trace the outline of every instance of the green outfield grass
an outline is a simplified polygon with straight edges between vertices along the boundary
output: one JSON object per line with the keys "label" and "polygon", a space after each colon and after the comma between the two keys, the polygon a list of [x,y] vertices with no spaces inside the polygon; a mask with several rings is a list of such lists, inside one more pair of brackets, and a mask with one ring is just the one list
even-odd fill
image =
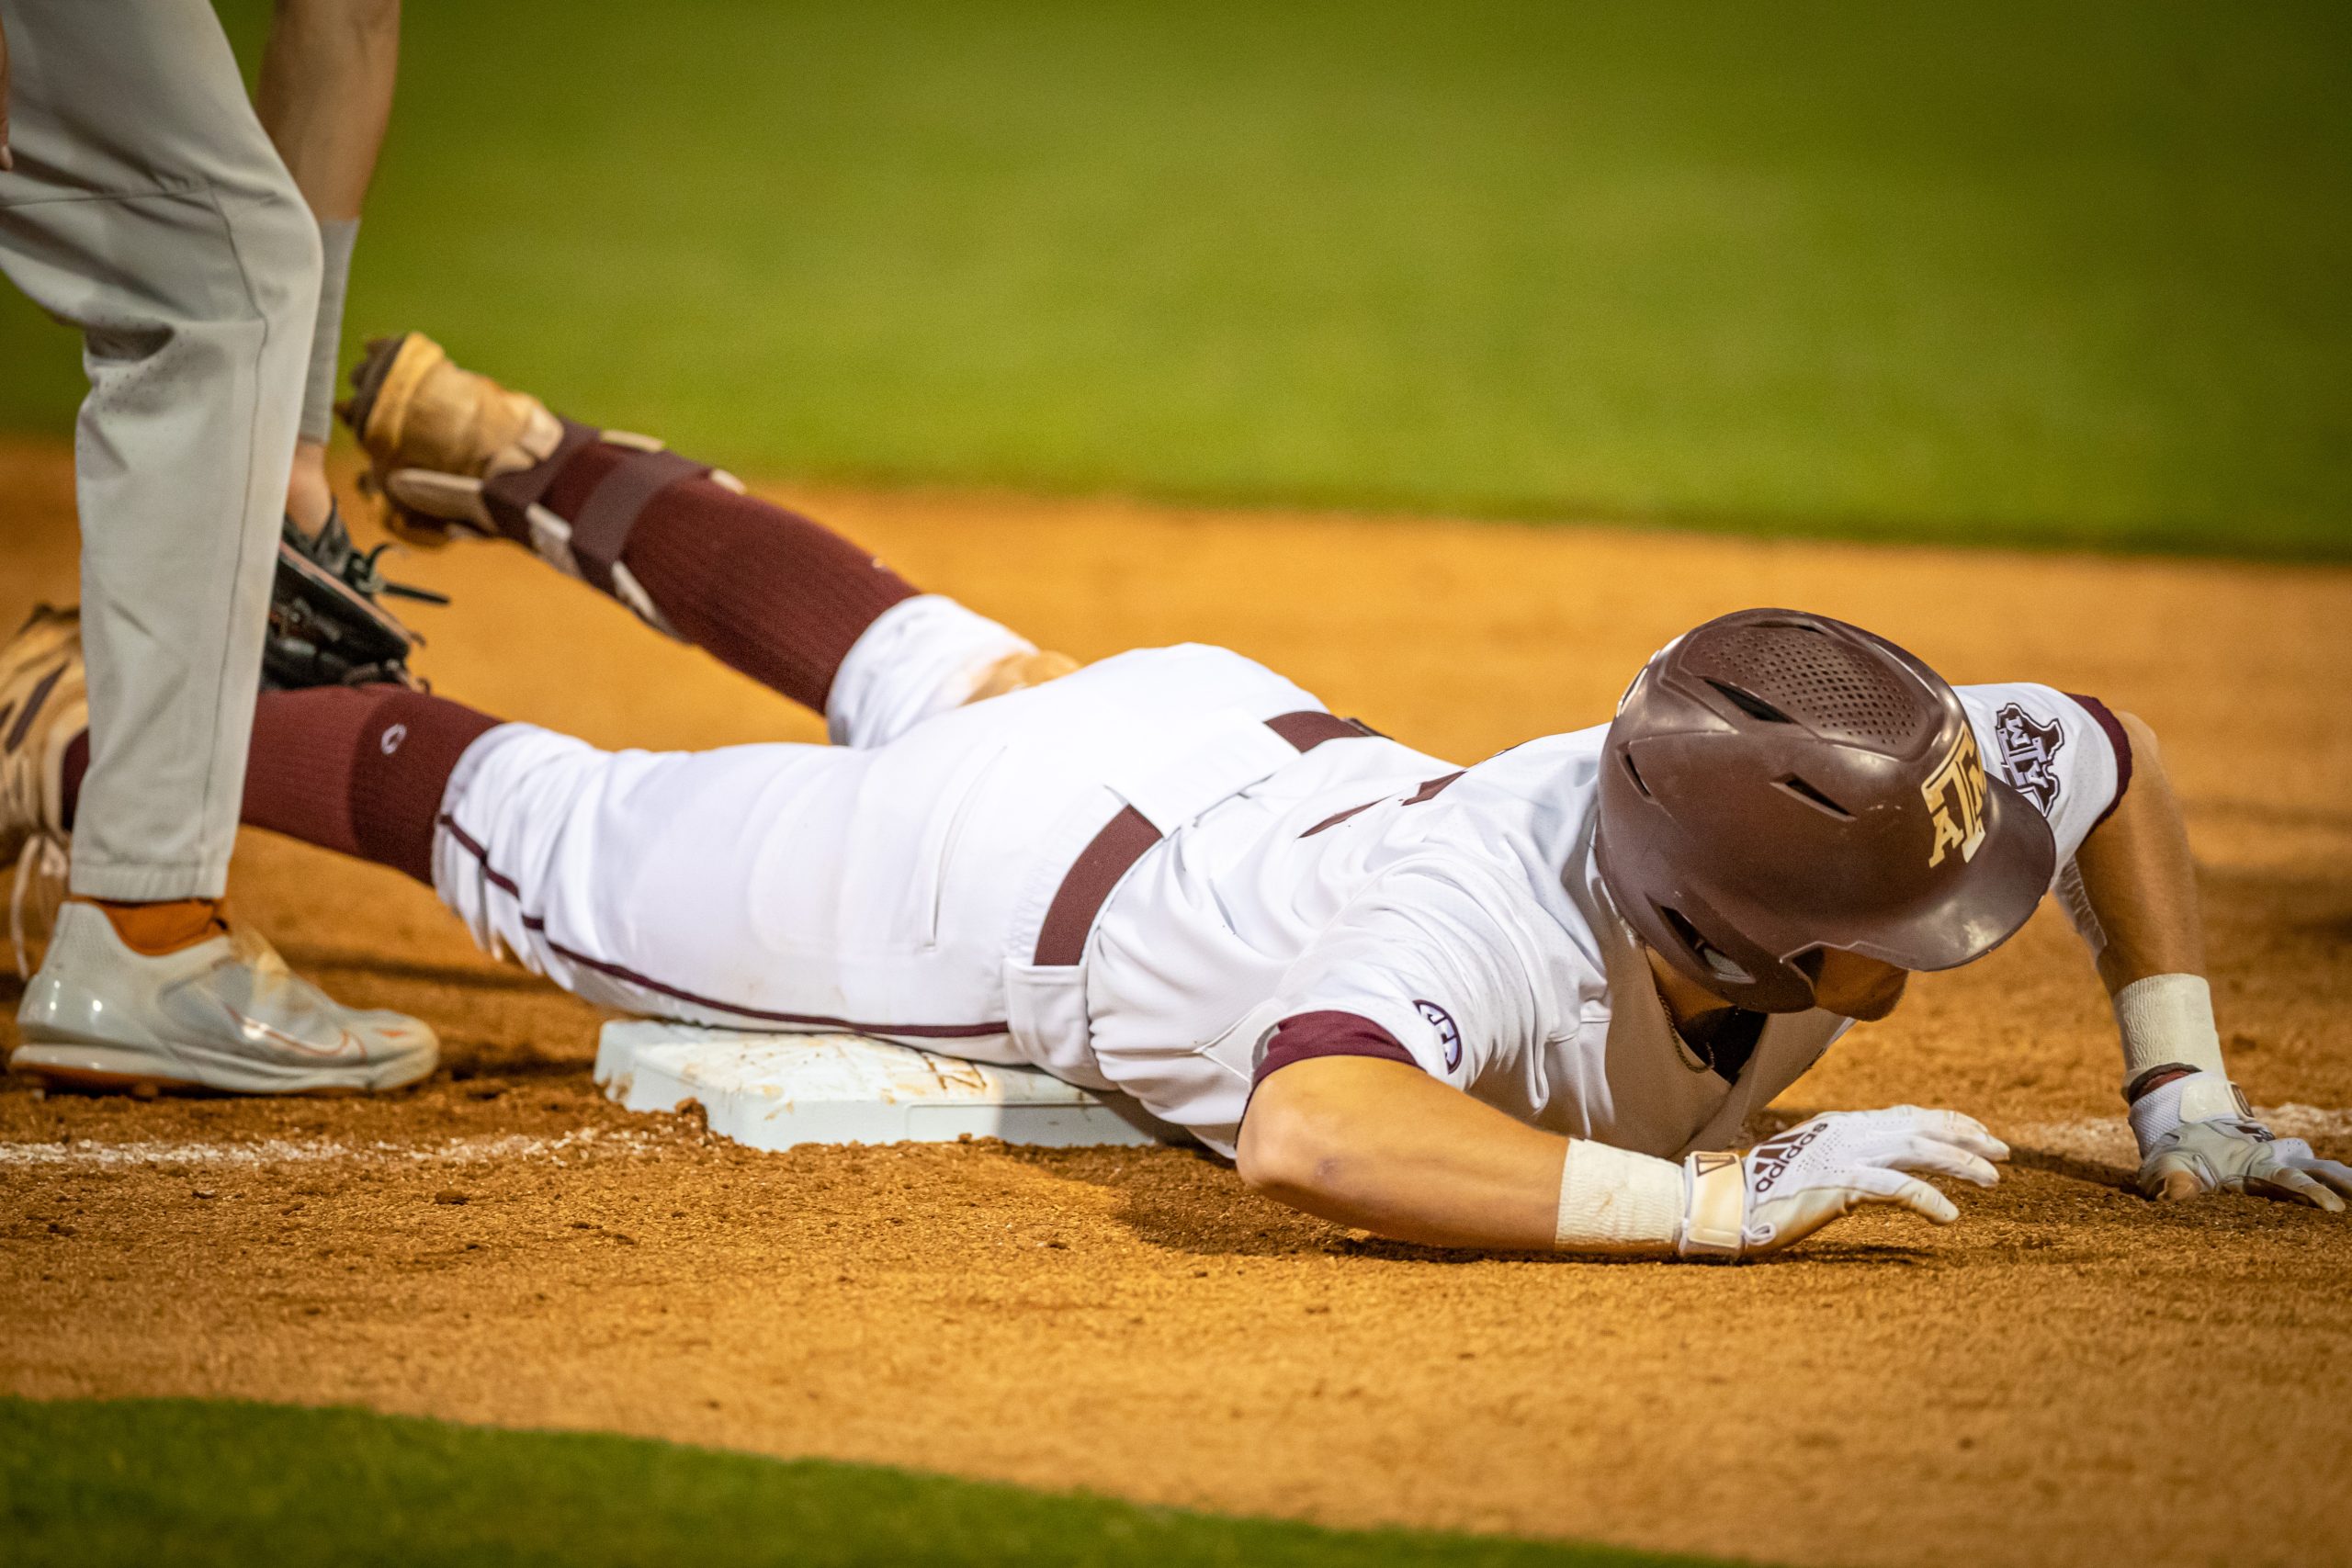
{"label": "green outfield grass", "polygon": [[[427,327],[470,358],[605,423],[657,429],[698,452],[763,474],[1469,512],[1537,519],[1617,516],[1762,530],[2352,557],[2352,11],[2340,5],[1969,0],[1940,4],[1179,3],[1111,5],[410,0],[401,107],[360,251],[352,328]],[[71,355],[12,301],[0,315],[0,424],[58,426],[74,395]],[[261,0],[226,6],[241,44],[259,38]]]}
{"label": "green outfield grass", "polygon": [[503,1431],[354,1411],[182,1400],[42,1403],[0,1398],[0,1557],[14,1567],[185,1564],[564,1564],[571,1568],[687,1562],[707,1565],[1021,1564],[1035,1568],[1708,1568],[1702,1560],[1593,1548],[1404,1531],[1336,1531],[1293,1524],[1225,1517],[825,1461],[786,1461],[605,1435]]}

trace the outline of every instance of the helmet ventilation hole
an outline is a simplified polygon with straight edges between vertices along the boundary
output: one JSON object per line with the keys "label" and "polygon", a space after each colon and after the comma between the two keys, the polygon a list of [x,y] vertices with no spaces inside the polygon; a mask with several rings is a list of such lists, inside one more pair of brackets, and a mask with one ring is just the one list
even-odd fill
{"label": "helmet ventilation hole", "polygon": [[1791,724],[1794,722],[1788,714],[1750,692],[1713,677],[1706,677],[1706,682],[1750,716],[1768,723]]}
{"label": "helmet ventilation hole", "polygon": [[1629,750],[1620,753],[1623,768],[1636,790],[1646,799],[1655,798],[1641,774]]}
{"label": "helmet ventilation hole", "polygon": [[1839,819],[1849,821],[1854,820],[1854,814],[1802,778],[1792,774],[1775,781],[1776,787]]}
{"label": "helmet ventilation hole", "polygon": [[[1899,750],[1924,741],[1938,721],[1931,692],[1897,660],[1859,644],[1835,637],[1822,626],[1776,615],[1708,633],[1690,646],[1690,671],[1749,713],[1769,722],[1775,715],[1801,724],[1825,739]],[[1751,702],[1765,705],[1770,715],[1748,706]]]}

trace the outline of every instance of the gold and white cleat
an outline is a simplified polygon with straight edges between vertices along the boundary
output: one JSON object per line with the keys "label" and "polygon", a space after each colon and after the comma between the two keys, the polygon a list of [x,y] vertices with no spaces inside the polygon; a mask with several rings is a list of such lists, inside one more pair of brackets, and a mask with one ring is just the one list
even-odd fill
{"label": "gold and white cleat", "polygon": [[17,860],[37,836],[62,837],[64,760],[73,739],[87,728],[87,696],[78,611],[41,605],[0,651],[0,864]]}
{"label": "gold and white cleat", "polygon": [[482,535],[495,532],[481,500],[481,483],[503,474],[529,468],[551,457],[564,439],[565,423],[538,400],[457,366],[438,344],[419,332],[373,340],[352,374],[353,396],[337,409],[370,458],[372,486],[387,502],[387,525],[408,543],[444,544],[453,525]]}

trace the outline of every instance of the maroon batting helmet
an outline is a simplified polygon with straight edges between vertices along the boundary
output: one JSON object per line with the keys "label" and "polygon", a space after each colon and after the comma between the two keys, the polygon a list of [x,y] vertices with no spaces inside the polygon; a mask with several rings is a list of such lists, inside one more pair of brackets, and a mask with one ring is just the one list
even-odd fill
{"label": "maroon batting helmet", "polygon": [[1733,1004],[1776,1013],[1812,1008],[1818,951],[1847,951],[1920,972],[1951,968],[1986,953],[2024,924],[2054,873],[2055,843],[2042,814],[2007,783],[1987,776],[1962,706],[1950,685],[1910,653],[1862,629],[1822,615],[1757,608],[1710,620],[1654,656],[1627,691],[1606,739],[1600,775],[1598,858],[1602,879],[1623,919],[1680,971]]}

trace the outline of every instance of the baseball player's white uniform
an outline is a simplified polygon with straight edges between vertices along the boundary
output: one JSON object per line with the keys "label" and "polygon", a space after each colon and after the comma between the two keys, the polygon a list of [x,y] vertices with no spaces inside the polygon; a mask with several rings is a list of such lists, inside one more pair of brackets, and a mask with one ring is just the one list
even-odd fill
{"label": "baseball player's white uniform", "polygon": [[[435,853],[435,887],[481,940],[596,1001],[637,1012],[750,1028],[851,1027],[986,1061],[1033,1063],[1080,1086],[1118,1089],[1227,1155],[1275,1026],[1308,1015],[1344,1015],[1444,1082],[1549,1130],[1664,1156],[1734,1140],[1741,1122],[1796,1078],[1849,1025],[1825,1011],[1772,1016],[1736,1070],[1715,1071],[1668,1029],[1645,963],[1612,908],[1594,864],[1595,772],[1606,727],[1536,739],[1465,770],[1329,716],[1307,692],[1243,656],[1199,645],[1125,653],[1040,687],[960,707],[974,673],[1027,643],[947,599],[902,602],[870,626],[842,666],[829,705],[835,747],[771,744],[685,754],[608,753],[530,725],[503,725],[473,743],[448,783]],[[2050,817],[2064,882],[2075,850],[2129,783],[2129,743],[2102,706],[2037,684],[1960,687],[1984,754]]]}

